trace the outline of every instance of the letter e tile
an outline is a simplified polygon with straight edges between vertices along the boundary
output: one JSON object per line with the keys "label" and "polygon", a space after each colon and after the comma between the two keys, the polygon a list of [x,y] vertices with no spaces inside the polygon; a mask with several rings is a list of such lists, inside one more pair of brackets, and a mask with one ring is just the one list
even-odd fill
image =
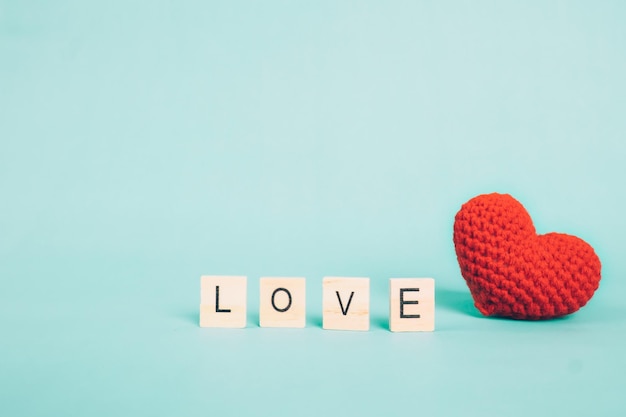
{"label": "letter e tile", "polygon": [[392,278],[390,281],[390,312],[389,327],[392,332],[403,332],[434,331],[435,325],[435,286],[434,279],[430,278]]}

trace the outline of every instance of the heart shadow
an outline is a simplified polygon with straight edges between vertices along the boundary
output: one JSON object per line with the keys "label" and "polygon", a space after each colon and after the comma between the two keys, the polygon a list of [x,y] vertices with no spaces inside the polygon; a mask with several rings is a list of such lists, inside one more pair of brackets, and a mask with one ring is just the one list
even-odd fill
{"label": "heart shadow", "polygon": [[[483,316],[474,305],[474,301],[469,291],[455,290],[443,287],[445,288],[436,288],[436,302],[437,308],[442,308],[450,311],[454,311],[468,315],[473,317],[494,320],[501,320],[519,322],[529,322],[526,320],[518,320],[505,317],[493,316]],[[570,320],[573,315],[567,315],[550,319],[535,321],[530,322],[554,322]]]}
{"label": "heart shadow", "polygon": [[468,290],[463,291],[444,287],[436,287],[436,302],[437,308],[442,308],[446,310],[454,311],[466,314],[473,317],[483,318],[483,316],[474,305],[474,302]]}

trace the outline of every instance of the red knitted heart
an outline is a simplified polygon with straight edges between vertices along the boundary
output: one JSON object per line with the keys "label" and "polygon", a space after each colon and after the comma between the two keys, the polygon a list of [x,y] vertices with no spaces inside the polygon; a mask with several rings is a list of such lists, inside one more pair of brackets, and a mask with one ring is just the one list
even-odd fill
{"label": "red knitted heart", "polygon": [[478,309],[482,314],[530,320],[548,319],[573,313],[586,304],[599,286],[601,266],[600,261],[591,246],[581,239],[571,235],[556,233],[537,235],[530,216],[522,205],[510,195],[494,193],[475,197],[463,205],[455,218],[453,240],[462,275],[466,281]]}

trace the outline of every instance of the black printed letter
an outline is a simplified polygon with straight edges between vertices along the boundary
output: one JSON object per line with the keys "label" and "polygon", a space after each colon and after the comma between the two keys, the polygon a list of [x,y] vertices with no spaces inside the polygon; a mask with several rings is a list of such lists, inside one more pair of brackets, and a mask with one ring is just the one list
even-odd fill
{"label": "black printed letter", "polygon": [[404,314],[404,305],[407,304],[418,304],[420,303],[416,300],[410,301],[405,301],[404,298],[404,292],[413,291],[419,291],[419,288],[401,288],[400,291],[400,318],[420,318],[420,314]]}
{"label": "black printed letter", "polygon": [[340,295],[338,291],[336,291],[336,295],[337,295],[342,313],[344,316],[347,315],[348,310],[354,294],[354,292],[351,292],[351,294],[347,304],[345,310],[344,310]]}
{"label": "black printed letter", "polygon": [[229,309],[220,309],[219,306],[219,286],[216,286],[216,312],[225,312],[227,313],[232,311]]}
{"label": "black printed letter", "polygon": [[[277,288],[273,293],[272,295],[271,302],[274,309],[279,312],[286,312],[290,307],[292,303],[292,298],[290,293],[287,289],[283,288]],[[287,294],[288,298],[288,303],[286,307],[284,308],[278,308],[275,304],[275,296],[277,292],[282,291],[283,291]]]}

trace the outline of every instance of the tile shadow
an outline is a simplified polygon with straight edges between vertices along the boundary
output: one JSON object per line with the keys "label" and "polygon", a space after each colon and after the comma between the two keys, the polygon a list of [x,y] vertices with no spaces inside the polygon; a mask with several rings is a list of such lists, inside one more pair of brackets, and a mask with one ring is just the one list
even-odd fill
{"label": "tile shadow", "polygon": [[389,317],[387,316],[373,316],[371,317],[371,321],[370,323],[372,328],[386,330],[390,330],[389,327]]}
{"label": "tile shadow", "polygon": [[186,323],[187,324],[191,324],[197,326],[199,326],[199,322],[200,318],[199,314],[199,309],[193,310],[191,309],[186,311],[182,311],[176,314],[175,315],[176,318]]}
{"label": "tile shadow", "polygon": [[307,315],[306,324],[307,327],[311,327],[322,328],[323,324],[323,320],[321,315],[313,315],[311,316]]}

